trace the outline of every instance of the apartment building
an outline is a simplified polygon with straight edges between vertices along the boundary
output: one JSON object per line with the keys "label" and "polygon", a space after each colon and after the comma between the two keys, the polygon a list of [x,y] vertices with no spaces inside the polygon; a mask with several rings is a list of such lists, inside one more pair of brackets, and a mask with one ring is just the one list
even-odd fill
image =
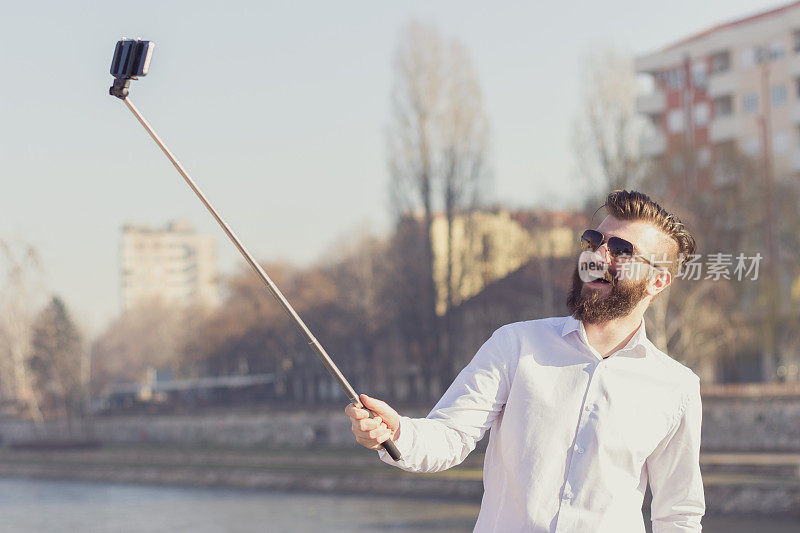
{"label": "apartment building", "polygon": [[121,253],[121,288],[123,309],[129,309],[139,303],[157,299],[169,304],[216,306],[221,301],[217,281],[215,241],[213,235],[196,233],[188,222],[175,221],[162,228],[153,228],[141,225],[127,224],[122,228]]}
{"label": "apartment building", "polygon": [[793,2],[778,8],[712,27],[650,54],[637,57],[635,63],[637,73],[651,77],[653,90],[637,99],[637,110],[648,117],[651,126],[649,134],[642,140],[641,149],[643,155],[660,161],[676,183],[695,191],[709,191],[735,179],[724,160],[733,157],[748,157],[768,173],[769,179],[780,180],[796,177],[800,172],[800,2]]}

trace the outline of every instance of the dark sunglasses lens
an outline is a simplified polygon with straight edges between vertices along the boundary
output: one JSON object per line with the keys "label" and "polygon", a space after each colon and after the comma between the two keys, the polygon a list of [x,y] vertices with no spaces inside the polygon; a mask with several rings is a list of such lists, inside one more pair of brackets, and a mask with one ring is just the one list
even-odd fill
{"label": "dark sunglasses lens", "polygon": [[603,240],[603,235],[599,232],[592,230],[586,230],[583,234],[581,238],[581,247],[583,251],[595,251],[601,244]]}
{"label": "dark sunglasses lens", "polygon": [[623,239],[616,237],[609,238],[608,245],[609,251],[613,257],[629,257],[633,256],[634,250],[633,244]]}

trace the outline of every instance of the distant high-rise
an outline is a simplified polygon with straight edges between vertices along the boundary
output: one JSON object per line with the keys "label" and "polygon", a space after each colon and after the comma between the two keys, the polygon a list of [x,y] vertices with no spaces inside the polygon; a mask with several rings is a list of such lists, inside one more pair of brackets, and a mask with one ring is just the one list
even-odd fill
{"label": "distant high-rise", "polygon": [[[637,73],[652,75],[654,91],[637,99],[637,110],[651,119],[652,133],[642,142],[642,154],[661,161],[674,186],[702,192],[726,185],[735,179],[725,161],[740,154],[768,164],[772,178],[778,181],[797,177],[800,172],[800,1],[782,7],[718,25],[674,43],[658,51],[636,58]],[[694,155],[687,164],[687,146]]]}
{"label": "distant high-rise", "polygon": [[215,244],[213,235],[196,233],[188,222],[177,221],[167,224],[165,228],[155,229],[143,225],[126,224],[122,230],[121,255],[121,288],[123,309],[129,309],[141,302],[157,300],[170,304],[216,306],[220,299],[217,281]]}

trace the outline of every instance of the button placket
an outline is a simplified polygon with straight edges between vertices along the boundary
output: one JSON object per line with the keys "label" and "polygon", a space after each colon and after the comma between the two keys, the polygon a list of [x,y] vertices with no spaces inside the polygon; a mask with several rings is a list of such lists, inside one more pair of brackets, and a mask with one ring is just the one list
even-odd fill
{"label": "button placket", "polygon": [[[587,390],[584,411],[579,417],[578,426],[576,429],[574,451],[581,456],[586,451],[578,442],[579,437],[585,430],[586,425],[590,422],[590,414],[596,411],[597,405],[592,398],[593,384],[595,381],[595,376],[601,365],[596,363],[590,375],[587,385]],[[574,455],[570,457],[567,467],[567,476],[565,488],[562,497],[562,501],[568,501],[574,498],[575,494],[573,489],[574,481],[572,474],[574,461]]]}

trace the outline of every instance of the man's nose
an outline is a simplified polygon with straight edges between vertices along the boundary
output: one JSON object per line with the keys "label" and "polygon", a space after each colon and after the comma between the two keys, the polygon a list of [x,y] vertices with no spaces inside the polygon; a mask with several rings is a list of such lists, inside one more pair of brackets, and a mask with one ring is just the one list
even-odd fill
{"label": "man's nose", "polygon": [[604,257],[607,262],[611,262],[611,256],[606,243],[604,243],[594,251],[600,256]]}

